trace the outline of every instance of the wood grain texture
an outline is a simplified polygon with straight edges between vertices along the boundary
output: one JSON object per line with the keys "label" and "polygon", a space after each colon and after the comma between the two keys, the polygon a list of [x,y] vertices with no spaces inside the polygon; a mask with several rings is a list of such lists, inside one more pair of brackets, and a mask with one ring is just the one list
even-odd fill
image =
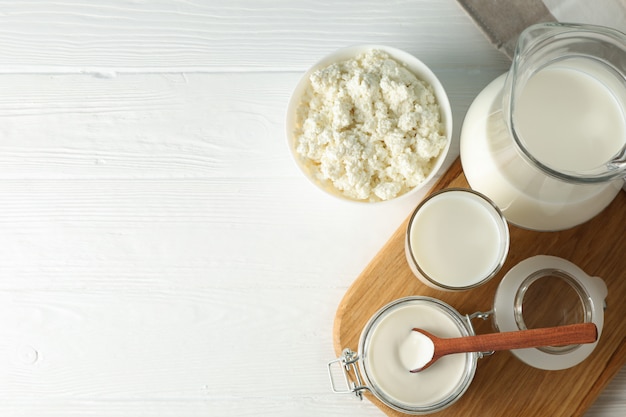
{"label": "wood grain texture", "polygon": [[[299,174],[284,141],[284,113],[292,90],[306,69],[325,54],[349,44],[382,43],[412,52],[433,68],[450,96],[455,126],[447,168],[458,155],[458,132],[469,103],[484,86],[509,67],[503,55],[494,50],[454,0],[339,1],[111,0],[99,3],[87,0],[0,0],[0,416],[15,417],[166,417],[170,416],[379,417],[382,412],[368,401],[359,402],[330,392],[325,363],[334,356],[331,332],[335,311],[345,292],[434,182],[409,200],[375,206],[350,205],[322,194]],[[626,400],[626,371],[605,388],[587,416],[623,417]]]}
{"label": "wood grain texture", "polygon": [[[387,2],[368,0],[356,3],[349,1],[302,1],[276,0],[263,2],[195,1],[165,0],[154,1],[114,0],[101,4],[82,0],[69,3],[42,0],[23,2],[3,0],[0,4],[0,24],[3,41],[0,45],[0,54],[3,58],[2,72],[19,72],[46,69],[74,70],[78,68],[103,74],[113,71],[143,71],[147,66],[156,70],[173,68],[186,71],[205,70],[228,72],[270,70],[304,70],[312,64],[311,59],[324,55],[339,47],[359,43],[386,43],[416,53],[430,65],[445,66],[484,67],[491,63],[504,63],[505,58],[484,40],[478,30],[453,1]],[[466,36],[456,36],[459,31],[465,32]]]}
{"label": "wood grain texture", "polygon": [[[410,295],[423,295],[437,298],[453,306],[463,314],[490,310],[498,283],[506,271],[524,259],[537,254],[547,254],[564,258],[574,262],[586,272],[604,279],[608,288],[604,327],[600,341],[591,356],[577,366],[561,371],[544,371],[525,365],[508,352],[500,352],[479,361],[475,378],[465,395],[453,406],[439,413],[446,416],[489,415],[526,416],[531,415],[580,416],[588,409],[601,389],[617,374],[626,361],[623,351],[626,344],[626,304],[622,302],[626,292],[626,282],[623,278],[626,260],[622,253],[626,243],[625,234],[606,232],[620,230],[626,222],[626,195],[620,193],[615,200],[602,214],[586,224],[561,232],[535,232],[510,226],[511,240],[509,255],[500,273],[484,286],[468,291],[452,293],[435,290],[423,285],[412,274],[405,260],[404,241],[408,219],[399,228],[349,289],[339,306],[334,327],[334,342],[337,355],[347,346],[356,351],[361,331],[369,318],[380,308],[392,300]],[[458,159],[432,191],[450,187],[468,187]],[[366,396],[390,417],[403,415],[387,407],[370,394]],[[476,333],[490,333],[487,322],[475,323]]]}
{"label": "wood grain texture", "polygon": [[597,341],[598,331],[594,323],[577,323],[554,327],[534,328],[523,330],[504,332],[497,332],[450,338],[440,338],[422,329],[413,329],[413,331],[420,331],[433,341],[435,349],[433,356],[435,360],[449,354],[470,352],[486,352],[547,346],[551,347],[592,343]]}

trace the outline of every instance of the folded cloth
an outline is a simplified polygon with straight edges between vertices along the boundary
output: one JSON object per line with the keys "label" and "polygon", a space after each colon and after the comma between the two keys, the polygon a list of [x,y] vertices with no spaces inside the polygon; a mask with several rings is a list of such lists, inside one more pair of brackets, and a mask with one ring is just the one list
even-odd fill
{"label": "folded cloth", "polygon": [[457,0],[495,47],[510,58],[513,56],[517,40],[521,32],[527,27],[536,23],[556,21],[542,0]]}

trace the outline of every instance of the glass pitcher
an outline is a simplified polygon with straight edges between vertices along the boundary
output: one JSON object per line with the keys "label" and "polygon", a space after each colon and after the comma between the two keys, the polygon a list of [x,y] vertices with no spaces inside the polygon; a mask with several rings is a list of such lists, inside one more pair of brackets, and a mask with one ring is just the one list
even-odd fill
{"label": "glass pitcher", "polygon": [[524,228],[545,231],[566,229],[585,222],[597,215],[613,200],[624,184],[626,173],[626,35],[616,30],[598,26],[551,23],[543,23],[528,27],[520,36],[510,70],[490,83],[476,98],[467,112],[461,131],[461,162],[470,187],[486,195],[497,204],[509,222]]}

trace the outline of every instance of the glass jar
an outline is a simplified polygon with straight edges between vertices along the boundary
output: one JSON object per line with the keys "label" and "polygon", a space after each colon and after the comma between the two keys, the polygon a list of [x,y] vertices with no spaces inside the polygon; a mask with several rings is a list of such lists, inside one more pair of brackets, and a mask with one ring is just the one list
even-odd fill
{"label": "glass jar", "polygon": [[[464,315],[443,301],[431,297],[417,296],[404,297],[391,302],[380,309],[371,317],[361,332],[357,352],[346,347],[340,357],[327,363],[332,391],[339,393],[354,393],[361,399],[364,391],[369,391],[384,404],[393,409],[408,414],[418,415],[438,412],[450,406],[460,399],[471,384],[476,370],[478,359],[494,352],[475,352],[444,356],[429,368],[414,374],[402,364],[399,349],[414,327],[421,328],[439,337],[461,337],[475,335],[471,319],[478,318],[485,319],[492,318],[495,329],[503,332],[578,323],[595,323],[598,333],[598,341],[602,332],[607,288],[602,279],[590,276],[569,261],[553,256],[539,255],[524,260],[508,271],[498,287],[491,311]],[[589,344],[511,350],[512,354],[526,364],[539,369],[552,370],[564,369],[577,365],[591,354],[599,341]],[[338,388],[333,370],[335,365],[340,365],[346,389]],[[554,292],[560,295],[560,302],[555,302]]]}
{"label": "glass jar", "polygon": [[361,398],[363,390],[368,390],[383,403],[395,410],[412,415],[427,414],[442,410],[457,401],[468,388],[474,376],[479,353],[468,353],[443,357],[426,370],[418,373],[412,373],[404,367],[398,355],[390,350],[402,343],[409,335],[413,327],[419,327],[445,337],[458,337],[475,335],[469,317],[462,315],[449,305],[437,299],[421,296],[413,296],[399,299],[389,303],[373,315],[362,331],[357,354],[349,349],[344,350],[343,356],[329,363],[329,372],[332,364],[341,363],[345,373],[352,371],[358,382],[347,390],[337,390],[331,374],[333,392],[354,392]]}

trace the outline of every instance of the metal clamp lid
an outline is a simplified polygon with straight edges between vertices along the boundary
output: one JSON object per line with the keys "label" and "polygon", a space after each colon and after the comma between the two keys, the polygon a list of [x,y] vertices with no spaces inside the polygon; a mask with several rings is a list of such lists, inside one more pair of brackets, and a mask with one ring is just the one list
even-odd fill
{"label": "metal clamp lid", "polygon": [[[470,314],[465,315],[465,319],[470,329],[472,334],[476,333],[475,332],[472,325],[471,320],[476,319],[488,320],[493,314],[493,310],[489,310],[491,311],[485,312],[478,311]],[[496,351],[490,351],[476,352],[479,360],[484,357],[493,355]]]}
{"label": "metal clamp lid", "polygon": [[[364,390],[369,390],[369,388],[363,383],[358,366],[359,354],[347,348],[342,351],[342,356],[329,362],[328,363],[328,372],[331,384],[331,388],[334,393],[354,393],[362,401]],[[340,364],[344,380],[347,388],[345,389],[338,389],[335,384],[335,380],[333,376],[332,367],[335,364]],[[354,375],[353,380],[349,375]]]}

